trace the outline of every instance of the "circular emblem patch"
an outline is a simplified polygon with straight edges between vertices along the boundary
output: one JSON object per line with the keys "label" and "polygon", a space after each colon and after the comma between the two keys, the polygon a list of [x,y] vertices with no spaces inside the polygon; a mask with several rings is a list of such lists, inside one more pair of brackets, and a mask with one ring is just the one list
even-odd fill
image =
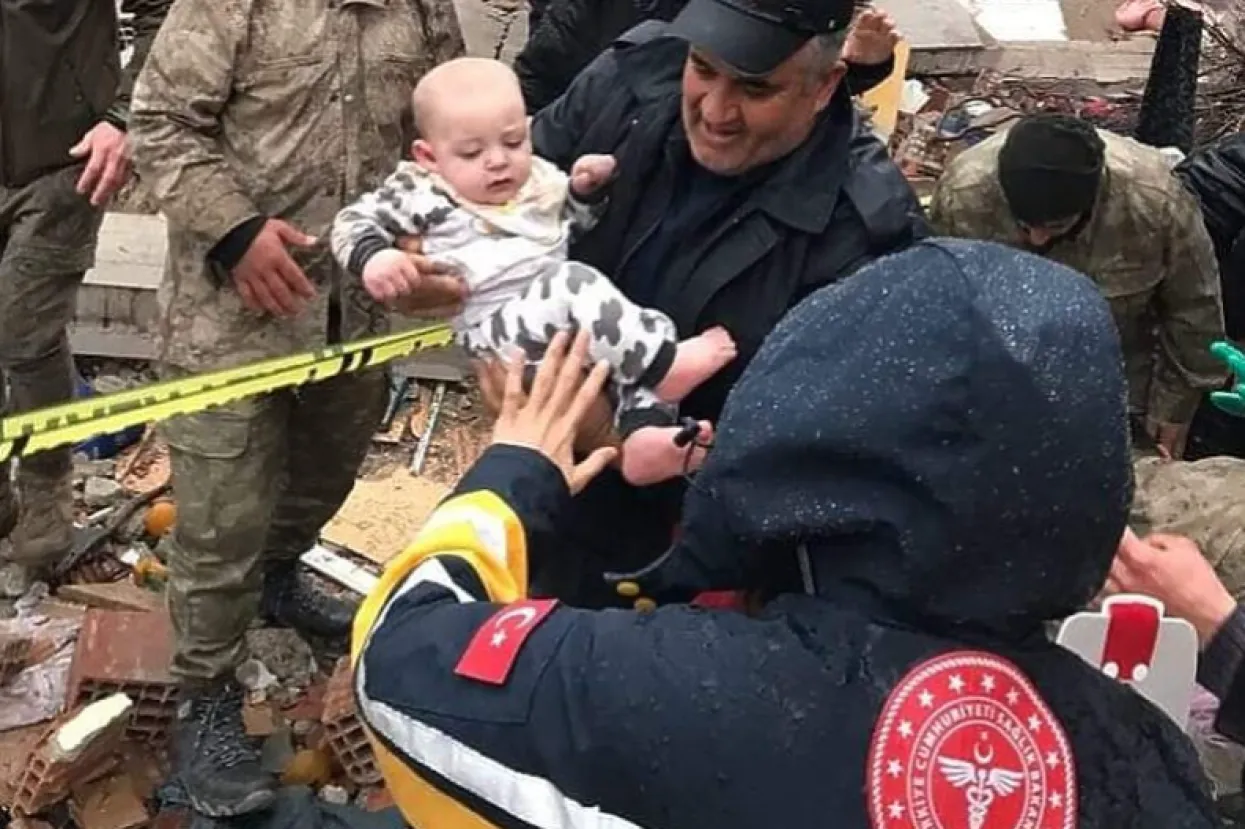
{"label": "circular emblem patch", "polygon": [[985,652],[957,651],[938,656],[913,668],[890,693],[875,728],[868,757],[867,782],[871,823],[875,829],[1071,829],[1077,824],[1075,765],[1064,730],[1026,677],[1009,661]]}

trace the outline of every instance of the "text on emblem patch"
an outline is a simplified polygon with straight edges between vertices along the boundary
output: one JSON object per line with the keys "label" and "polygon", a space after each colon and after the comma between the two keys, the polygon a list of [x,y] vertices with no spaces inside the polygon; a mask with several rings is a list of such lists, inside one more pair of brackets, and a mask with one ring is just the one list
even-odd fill
{"label": "text on emblem patch", "polygon": [[877,829],[1073,829],[1077,823],[1076,770],[1068,741],[1061,725],[1026,677],[1011,662],[986,652],[958,651],[940,655],[912,668],[891,692],[874,729],[868,757],[867,792],[871,825]]}

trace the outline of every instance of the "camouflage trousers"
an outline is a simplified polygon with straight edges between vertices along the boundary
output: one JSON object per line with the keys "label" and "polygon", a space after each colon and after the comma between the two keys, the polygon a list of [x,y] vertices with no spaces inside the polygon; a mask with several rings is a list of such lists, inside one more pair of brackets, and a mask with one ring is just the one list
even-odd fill
{"label": "camouflage trousers", "polygon": [[176,639],[171,670],[181,682],[208,682],[229,674],[243,658],[245,631],[258,614],[265,572],[275,564],[295,560],[315,543],[322,528],[340,508],[352,488],[388,399],[384,371],[373,370],[255,397],[165,422],[161,430],[170,447],[173,493],[178,506],[178,520],[165,546],[169,575],[166,595]]}
{"label": "camouflage trousers", "polygon": [[1129,520],[1130,527],[1140,535],[1158,532],[1187,536],[1197,542],[1227,588],[1238,601],[1245,601],[1245,460],[1229,457],[1217,457],[1194,461],[1166,461],[1153,456],[1135,460],[1136,490]]}
{"label": "camouflage trousers", "polygon": [[[66,329],[75,314],[77,292],[86,270],[93,266],[97,237],[102,215],[74,190],[81,167],[75,166],[46,175],[22,188],[0,188],[0,409],[12,414],[62,402],[74,396],[74,371]],[[18,479],[22,494],[22,516],[7,557],[28,565],[49,566],[67,551],[71,529],[71,451],[68,447],[27,456],[18,463]],[[16,514],[9,465],[0,463],[0,536],[6,535]]]}

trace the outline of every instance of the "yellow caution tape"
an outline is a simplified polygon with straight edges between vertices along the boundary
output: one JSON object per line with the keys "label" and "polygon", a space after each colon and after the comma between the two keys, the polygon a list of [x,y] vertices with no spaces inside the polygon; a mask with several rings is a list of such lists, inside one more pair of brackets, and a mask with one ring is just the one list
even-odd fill
{"label": "yellow caution tape", "polygon": [[375,366],[421,351],[451,343],[452,330],[444,324],[415,330],[326,347],[309,352],[155,384],[111,394],[78,400],[0,419],[0,462],[14,457],[71,444],[152,421],[198,412],[249,396],[318,381]]}

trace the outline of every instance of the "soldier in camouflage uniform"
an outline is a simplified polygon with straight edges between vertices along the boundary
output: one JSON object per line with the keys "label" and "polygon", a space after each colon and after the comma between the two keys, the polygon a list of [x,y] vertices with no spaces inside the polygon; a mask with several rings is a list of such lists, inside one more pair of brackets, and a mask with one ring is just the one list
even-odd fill
{"label": "soldier in camouflage uniform", "polygon": [[[335,213],[383,180],[411,141],[410,90],[427,69],[462,52],[462,37],[450,0],[307,0],[261,3],[250,0],[175,3],[138,83],[131,125],[136,164],[169,221],[168,259],[159,297],[164,318],[162,366],[172,377],[275,357],[384,332],[389,315],[337,267],[326,241]],[[180,517],[169,542],[168,601],[176,634],[172,670],[183,687],[173,737],[174,765],[196,811],[218,817],[263,809],[273,801],[273,786],[242,726],[240,690],[232,675],[243,654],[245,630],[258,615],[322,636],[347,634],[353,607],[317,594],[297,571],[297,562],[348,495],[387,400],[384,376],[370,371],[249,399],[165,423]],[[447,299],[433,289],[430,303]]]}
{"label": "soldier in camouflage uniform", "polygon": [[1245,460],[1223,456],[1190,462],[1165,460],[1153,457],[1141,459],[1135,462],[1136,490],[1130,518],[1130,527],[1141,537],[1154,533],[1182,535],[1195,540],[1237,602],[1245,602]]}
{"label": "soldier in camouflage uniform", "polygon": [[[112,0],[73,3],[62,0],[0,2],[0,411],[24,411],[63,402],[74,394],[74,375],[66,328],[74,313],[76,293],[86,270],[93,266],[102,206],[130,175],[126,131],[134,68],[139,67],[172,0],[126,0],[121,8],[134,15],[135,50],[126,72],[120,64],[117,9]],[[70,548],[72,533],[71,453],[68,447],[23,457],[17,468],[21,510],[8,463],[0,464],[0,539],[9,538],[0,549],[0,596],[20,595],[35,578],[44,578]]]}
{"label": "soldier in camouflage uniform", "polygon": [[1180,455],[1188,426],[1205,390],[1216,388],[1226,375],[1206,348],[1225,333],[1215,252],[1195,199],[1185,191],[1158,150],[1095,128],[1069,115],[1037,115],[1020,120],[1013,128],[965,151],[949,165],[933,196],[930,219],[939,234],[993,241],[1033,251],[1078,270],[1094,280],[1111,305],[1121,338],[1130,388],[1129,411],[1138,440],[1152,439],[1173,456]]}

